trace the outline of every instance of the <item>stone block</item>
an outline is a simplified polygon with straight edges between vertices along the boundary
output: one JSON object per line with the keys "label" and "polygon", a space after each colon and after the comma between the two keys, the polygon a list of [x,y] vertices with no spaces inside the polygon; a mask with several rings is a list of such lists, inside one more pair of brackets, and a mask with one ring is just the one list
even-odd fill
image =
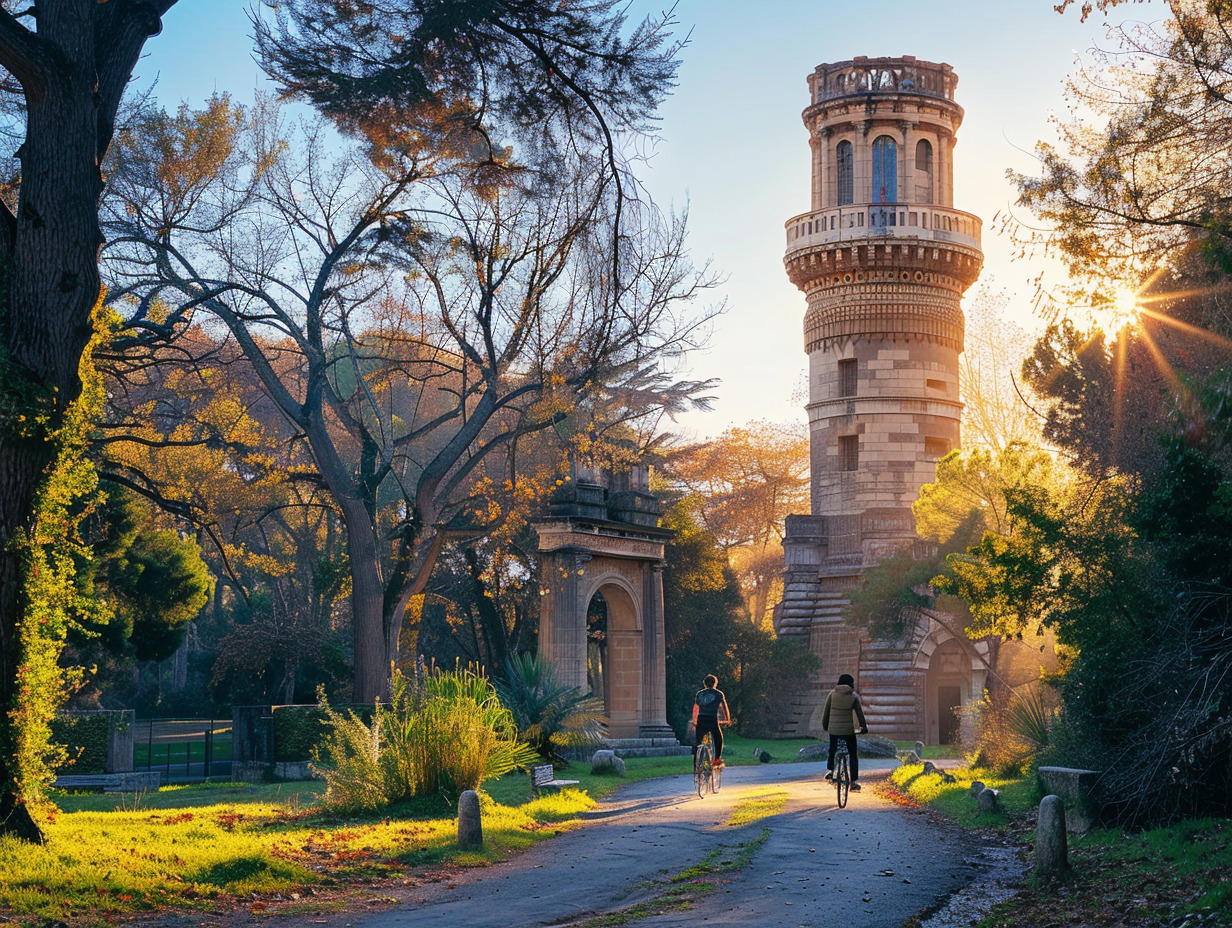
{"label": "stone block", "polygon": [[992,788],[985,787],[979,794],[977,800],[979,813],[996,813],[1001,811],[999,801],[999,791]]}
{"label": "stone block", "polygon": [[918,754],[913,751],[905,751],[900,757],[902,764],[909,765],[919,764],[921,760]]}
{"label": "stone block", "polygon": [[275,779],[287,781],[301,781],[324,779],[312,769],[311,761],[303,761],[280,761],[273,764],[272,774]]}
{"label": "stone block", "polygon": [[483,844],[482,828],[479,797],[475,790],[465,790],[459,798],[458,807],[458,844],[460,849],[467,850],[476,850],[482,848]]}
{"label": "stone block", "polygon": [[981,781],[976,780],[971,783],[970,792],[973,798],[977,798],[984,789],[986,785]]}
{"label": "stone block", "polygon": [[1079,835],[1087,833],[1097,821],[1102,807],[1098,787],[1100,771],[1064,767],[1046,766],[1039,768],[1037,774],[1042,792],[1058,797],[1064,803],[1067,830]]}
{"label": "stone block", "polygon": [[925,746],[923,742],[917,740],[914,744],[914,750],[917,755],[921,757],[923,756]]}
{"label": "stone block", "polygon": [[263,782],[269,779],[272,773],[272,764],[267,762],[245,761],[233,761],[231,769],[231,779],[235,782],[256,783]]}

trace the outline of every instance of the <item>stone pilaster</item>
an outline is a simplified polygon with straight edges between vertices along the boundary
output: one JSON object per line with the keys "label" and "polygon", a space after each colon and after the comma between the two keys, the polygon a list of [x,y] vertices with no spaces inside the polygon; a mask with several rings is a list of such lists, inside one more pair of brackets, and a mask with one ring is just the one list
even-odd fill
{"label": "stone pilaster", "polygon": [[583,602],[585,566],[592,558],[581,550],[568,548],[544,554],[542,566],[542,587],[539,642],[539,654],[552,662],[562,683],[585,691],[588,687],[586,656],[586,615],[587,603]]}
{"label": "stone pilaster", "polygon": [[663,593],[663,562],[646,564],[643,575],[643,687],[640,733],[642,737],[660,738],[675,736],[666,720],[664,600]]}

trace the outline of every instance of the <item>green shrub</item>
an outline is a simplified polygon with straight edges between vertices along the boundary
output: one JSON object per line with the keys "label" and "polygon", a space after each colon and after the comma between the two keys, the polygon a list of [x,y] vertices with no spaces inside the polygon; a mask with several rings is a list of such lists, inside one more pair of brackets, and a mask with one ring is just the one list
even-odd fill
{"label": "green shrub", "polygon": [[273,708],[272,717],[274,752],[274,761],[279,762],[305,761],[311,759],[313,749],[320,741],[324,733],[325,717],[320,706],[278,706]]}
{"label": "green shrub", "polygon": [[72,774],[100,774],[106,772],[108,740],[112,719],[111,713],[64,713],[56,716],[50,723],[51,741],[64,747],[67,759],[60,769],[67,771],[71,768]]}
{"label": "green shrub", "polygon": [[312,750],[312,769],[323,776],[327,784],[324,802],[339,812],[350,813],[380,808],[391,801],[380,755],[380,711],[378,710],[371,724],[367,723],[351,709],[344,714],[331,709],[322,695],[321,703],[325,733],[319,745]]}
{"label": "green shrub", "polygon": [[500,702],[492,683],[480,674],[468,669],[407,677],[395,670],[391,702],[386,706],[377,705],[368,724],[353,709],[342,715],[321,699],[326,735],[313,753],[314,769],[326,779],[325,803],[343,812],[373,810],[391,803],[439,793],[453,799],[464,790],[479,788],[483,781],[536,761],[536,754],[520,742],[512,714]]}

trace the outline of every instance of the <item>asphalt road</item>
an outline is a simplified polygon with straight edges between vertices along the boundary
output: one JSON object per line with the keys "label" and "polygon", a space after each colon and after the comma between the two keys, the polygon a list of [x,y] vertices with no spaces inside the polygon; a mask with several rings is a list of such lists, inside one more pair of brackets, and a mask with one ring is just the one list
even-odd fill
{"label": "asphalt road", "polygon": [[[680,776],[632,783],[598,804],[586,826],[539,845],[505,864],[462,872],[452,883],[424,884],[399,909],[332,918],[330,923],[369,928],[566,926],[660,897],[672,876],[697,863],[718,846],[735,847],[769,830],[770,836],[741,871],[726,874],[716,893],[700,897],[688,911],[649,916],[626,922],[638,928],[674,928],[686,925],[899,928],[906,919],[971,882],[977,874],[971,860],[979,853],[961,834],[935,826],[926,815],[882,801],[869,789],[851,795],[847,808],[838,810],[833,789],[821,784],[819,764],[791,764],[727,769],[720,794],[697,799],[690,778]],[[742,797],[765,786],[779,786],[790,794],[782,813],[736,829],[725,824]],[[897,762],[862,761],[866,784]]]}

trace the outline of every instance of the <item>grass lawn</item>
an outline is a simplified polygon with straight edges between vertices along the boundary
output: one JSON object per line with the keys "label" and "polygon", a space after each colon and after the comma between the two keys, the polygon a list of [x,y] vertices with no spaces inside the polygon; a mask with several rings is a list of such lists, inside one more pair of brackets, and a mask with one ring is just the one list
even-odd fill
{"label": "grass lawn", "polygon": [[[531,800],[526,776],[495,782],[484,800],[485,849],[477,854],[457,850],[454,810],[441,799],[389,809],[381,817],[340,819],[318,805],[321,784],[218,784],[168,788],[141,794],[55,795],[59,808],[45,824],[46,842],[41,848],[0,838],[0,911],[27,925],[59,920],[76,925],[104,924],[118,916],[141,911],[212,908],[277,895],[320,907],[314,895],[361,885],[371,894],[373,884],[402,878],[414,869],[439,865],[483,865],[503,858],[576,824],[579,813],[593,806],[594,798],[574,788]],[[501,802],[501,793],[516,798]]]}
{"label": "grass lawn", "polygon": [[[400,881],[428,867],[484,866],[575,826],[596,800],[628,781],[691,772],[691,757],[628,758],[626,777],[591,774],[588,763],[575,762],[558,775],[580,781],[579,786],[533,799],[528,776],[516,773],[486,784],[483,799],[485,850],[475,854],[457,850],[455,809],[441,799],[427,800],[384,811],[381,816],[343,819],[320,808],[321,782],[269,784],[212,783],[170,787],[139,794],[53,793],[56,808],[45,825],[47,842],[38,848],[0,837],[0,922],[6,915],[22,926],[62,921],[75,926],[102,925],[129,914],[169,909],[198,910],[243,904],[259,912],[277,896],[289,901],[279,905],[317,910],[332,897],[361,886],[369,897],[380,884]],[[772,753],[775,762],[791,761],[809,741],[754,741],[734,736],[728,739],[723,756],[733,766],[756,764],[755,747]],[[742,812],[742,822],[770,814],[779,798],[767,795]]]}
{"label": "grass lawn", "polygon": [[[1033,780],[1021,777],[1015,778],[998,777],[989,771],[976,768],[962,768],[944,771],[954,777],[955,783],[945,783],[941,770],[925,776],[923,764],[915,765],[903,765],[891,772],[889,782],[905,801],[934,808],[958,824],[968,827],[1005,829],[1010,823],[1030,810],[1038,801],[1039,796]],[[979,813],[976,798],[971,793],[971,784],[977,780],[1000,791],[1001,813]]]}

